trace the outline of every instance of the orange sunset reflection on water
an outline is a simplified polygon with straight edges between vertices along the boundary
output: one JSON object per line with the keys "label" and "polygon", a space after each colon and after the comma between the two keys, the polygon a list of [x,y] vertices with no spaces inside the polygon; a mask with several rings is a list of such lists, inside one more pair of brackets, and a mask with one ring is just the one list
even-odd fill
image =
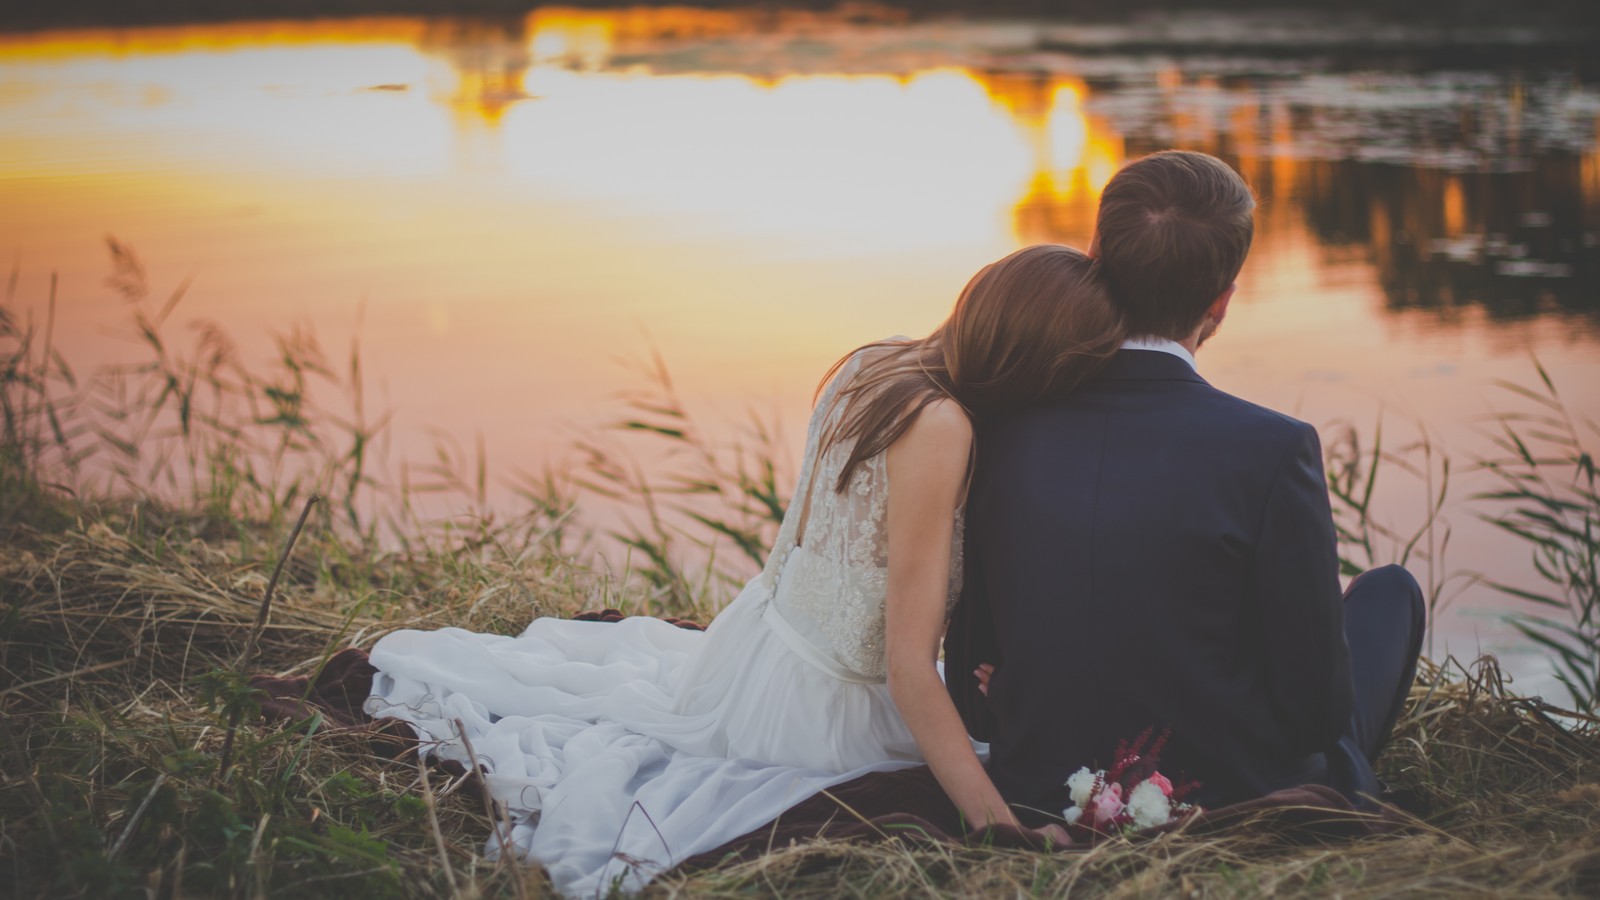
{"label": "orange sunset reflection on water", "polygon": [[451,371],[447,346],[456,341],[527,341],[528,349],[501,359],[472,350],[498,367],[533,350],[551,361],[533,383],[560,399],[598,387],[566,412],[585,409],[616,385],[610,357],[643,348],[642,328],[667,351],[682,377],[717,385],[731,365],[762,400],[803,391],[827,358],[870,335],[931,328],[970,272],[1024,240],[1085,236],[1099,189],[1122,160],[1121,138],[1082,112],[1083,82],[935,66],[891,74],[658,74],[604,65],[631,42],[671,34],[733,34],[750,16],[673,10],[611,15],[540,10],[517,28],[387,20],[15,36],[0,44],[0,110],[13,125],[0,138],[8,215],[3,239],[33,283],[49,268],[63,269],[69,328],[106,321],[115,311],[98,288],[104,265],[99,236],[110,231],[135,246],[156,272],[196,276],[191,312],[267,326],[299,316],[346,318],[363,296],[371,299],[366,331],[373,353],[412,360],[433,357]]}
{"label": "orange sunset reflection on water", "polygon": [[[1232,318],[1200,362],[1214,384],[1321,424],[1421,417],[1447,441],[1467,440],[1494,378],[1528,381],[1535,351],[1581,410],[1600,408],[1600,101],[1592,85],[1494,80],[1438,84],[1403,73],[1238,75],[1182,59],[1048,56],[999,25],[913,22],[889,9],[862,16],[732,9],[545,10],[503,20],[389,18],[0,34],[0,247],[19,270],[15,302],[41,313],[52,271],[61,277],[55,340],[80,368],[134,353],[116,331],[126,312],[105,283],[107,233],[138,250],[159,293],[192,280],[177,318],[221,322],[249,354],[268,354],[272,332],[308,322],[337,357],[356,329],[382,401],[395,410],[394,455],[423,456],[434,434],[484,440],[496,467],[530,469],[563,459],[578,431],[616,417],[615,393],[639,382],[623,364],[659,347],[691,409],[710,422],[740,422],[747,407],[775,414],[797,440],[816,379],[837,356],[868,339],[929,331],[976,269],[1028,242],[1088,243],[1100,190],[1125,160],[1173,144],[1211,151],[1240,168],[1262,195],[1256,242]],[[1501,552],[1473,522],[1460,522],[1456,540],[1484,558]],[[1566,145],[1523,146],[1540,114]],[[1459,106],[1417,135],[1402,130],[1443,103]],[[1462,152],[1490,144],[1510,148],[1486,163],[1459,162]]]}

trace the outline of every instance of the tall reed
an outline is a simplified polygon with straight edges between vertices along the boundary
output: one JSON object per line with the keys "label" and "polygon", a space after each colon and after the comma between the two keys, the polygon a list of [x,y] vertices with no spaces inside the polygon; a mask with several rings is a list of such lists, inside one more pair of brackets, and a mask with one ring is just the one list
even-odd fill
{"label": "tall reed", "polygon": [[[643,610],[705,616],[716,612],[707,606],[761,568],[788,506],[787,485],[781,482],[781,431],[776,424],[751,413],[741,440],[723,444],[712,439],[693,421],[677,393],[664,359],[654,352],[649,365],[638,370],[645,385],[619,397],[624,414],[601,434],[577,443],[584,457],[579,484],[589,495],[608,501],[620,512],[620,524],[608,534],[632,553],[631,566],[653,589],[652,600]],[[657,461],[648,466],[640,464],[640,455]]]}
{"label": "tall reed", "polygon": [[1564,401],[1546,370],[1536,362],[1539,385],[1533,388],[1501,381],[1502,389],[1531,404],[1533,408],[1496,414],[1492,441],[1500,453],[1479,463],[1499,481],[1498,488],[1475,495],[1492,506],[1481,515],[1504,534],[1527,543],[1541,588],[1520,587],[1488,576],[1484,579],[1502,593],[1535,604],[1541,611],[1514,615],[1510,620],[1522,635],[1554,654],[1556,673],[1577,710],[1600,712],[1600,485],[1594,456],[1600,429],[1593,419],[1577,415]]}
{"label": "tall reed", "polygon": [[[1451,496],[1452,466],[1450,455],[1436,446],[1424,423],[1414,423],[1416,438],[1393,447],[1386,443],[1384,418],[1380,413],[1370,430],[1370,437],[1353,424],[1336,425],[1325,449],[1328,486],[1340,553],[1341,574],[1348,577],[1389,563],[1409,568],[1422,585],[1430,624],[1473,580],[1472,573],[1447,567],[1452,529],[1445,512]],[[1421,505],[1410,513],[1407,524],[1394,524],[1395,509],[1379,510],[1379,484],[1396,477],[1409,478],[1421,489]],[[1428,651],[1434,647],[1434,630],[1429,627]]]}

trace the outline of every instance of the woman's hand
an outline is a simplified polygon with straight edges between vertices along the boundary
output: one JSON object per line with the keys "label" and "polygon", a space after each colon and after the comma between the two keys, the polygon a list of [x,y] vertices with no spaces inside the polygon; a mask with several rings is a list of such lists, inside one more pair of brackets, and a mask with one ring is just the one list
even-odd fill
{"label": "woman's hand", "polygon": [[1051,823],[1039,828],[1028,828],[1017,825],[1016,827],[1023,833],[1043,842],[1047,850],[1054,850],[1071,846],[1074,842],[1064,827],[1056,823]]}
{"label": "woman's hand", "polygon": [[1065,828],[1058,824],[1050,823],[1038,829],[1032,829],[1031,832],[1044,840],[1049,849],[1063,848],[1072,844],[1072,840]]}
{"label": "woman's hand", "polygon": [[989,684],[995,670],[995,667],[991,664],[985,663],[979,665],[973,672],[979,683],[979,690],[986,698],[989,692]]}

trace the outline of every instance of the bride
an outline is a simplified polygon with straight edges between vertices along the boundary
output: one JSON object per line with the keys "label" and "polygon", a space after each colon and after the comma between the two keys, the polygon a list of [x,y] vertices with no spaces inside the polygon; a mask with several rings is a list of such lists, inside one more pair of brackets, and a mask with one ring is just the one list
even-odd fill
{"label": "bride", "polygon": [[570,896],[638,889],[660,871],[760,826],[818,791],[872,772],[926,763],[969,824],[1019,825],[994,787],[942,683],[938,660],[946,619],[961,584],[962,506],[974,453],[973,421],[1061,396],[1094,373],[1121,343],[1121,327],[1088,256],[1065,246],[1039,245],[1018,251],[980,271],[966,286],[948,319],[926,338],[868,343],[833,366],[814,408],[795,494],[765,567],[702,634],[643,616],[607,623],[538,618],[517,638],[452,629],[392,632],[371,650],[375,678],[367,712],[409,722],[428,755],[483,767],[486,790],[511,816],[506,848],[546,867],[557,890]]}

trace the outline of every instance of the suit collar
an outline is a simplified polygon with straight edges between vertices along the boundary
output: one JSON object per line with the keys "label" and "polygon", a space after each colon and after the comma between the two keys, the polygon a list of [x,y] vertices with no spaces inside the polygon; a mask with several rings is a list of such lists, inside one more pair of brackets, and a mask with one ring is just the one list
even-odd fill
{"label": "suit collar", "polygon": [[1203,384],[1208,384],[1185,360],[1166,352],[1156,350],[1122,349],[1114,355],[1099,377],[1109,380],[1165,380],[1188,381]]}
{"label": "suit collar", "polygon": [[1120,349],[1151,350],[1168,353],[1186,361],[1189,366],[1197,371],[1198,367],[1195,357],[1189,349],[1180,343],[1171,339],[1153,336],[1127,338],[1122,344]]}

